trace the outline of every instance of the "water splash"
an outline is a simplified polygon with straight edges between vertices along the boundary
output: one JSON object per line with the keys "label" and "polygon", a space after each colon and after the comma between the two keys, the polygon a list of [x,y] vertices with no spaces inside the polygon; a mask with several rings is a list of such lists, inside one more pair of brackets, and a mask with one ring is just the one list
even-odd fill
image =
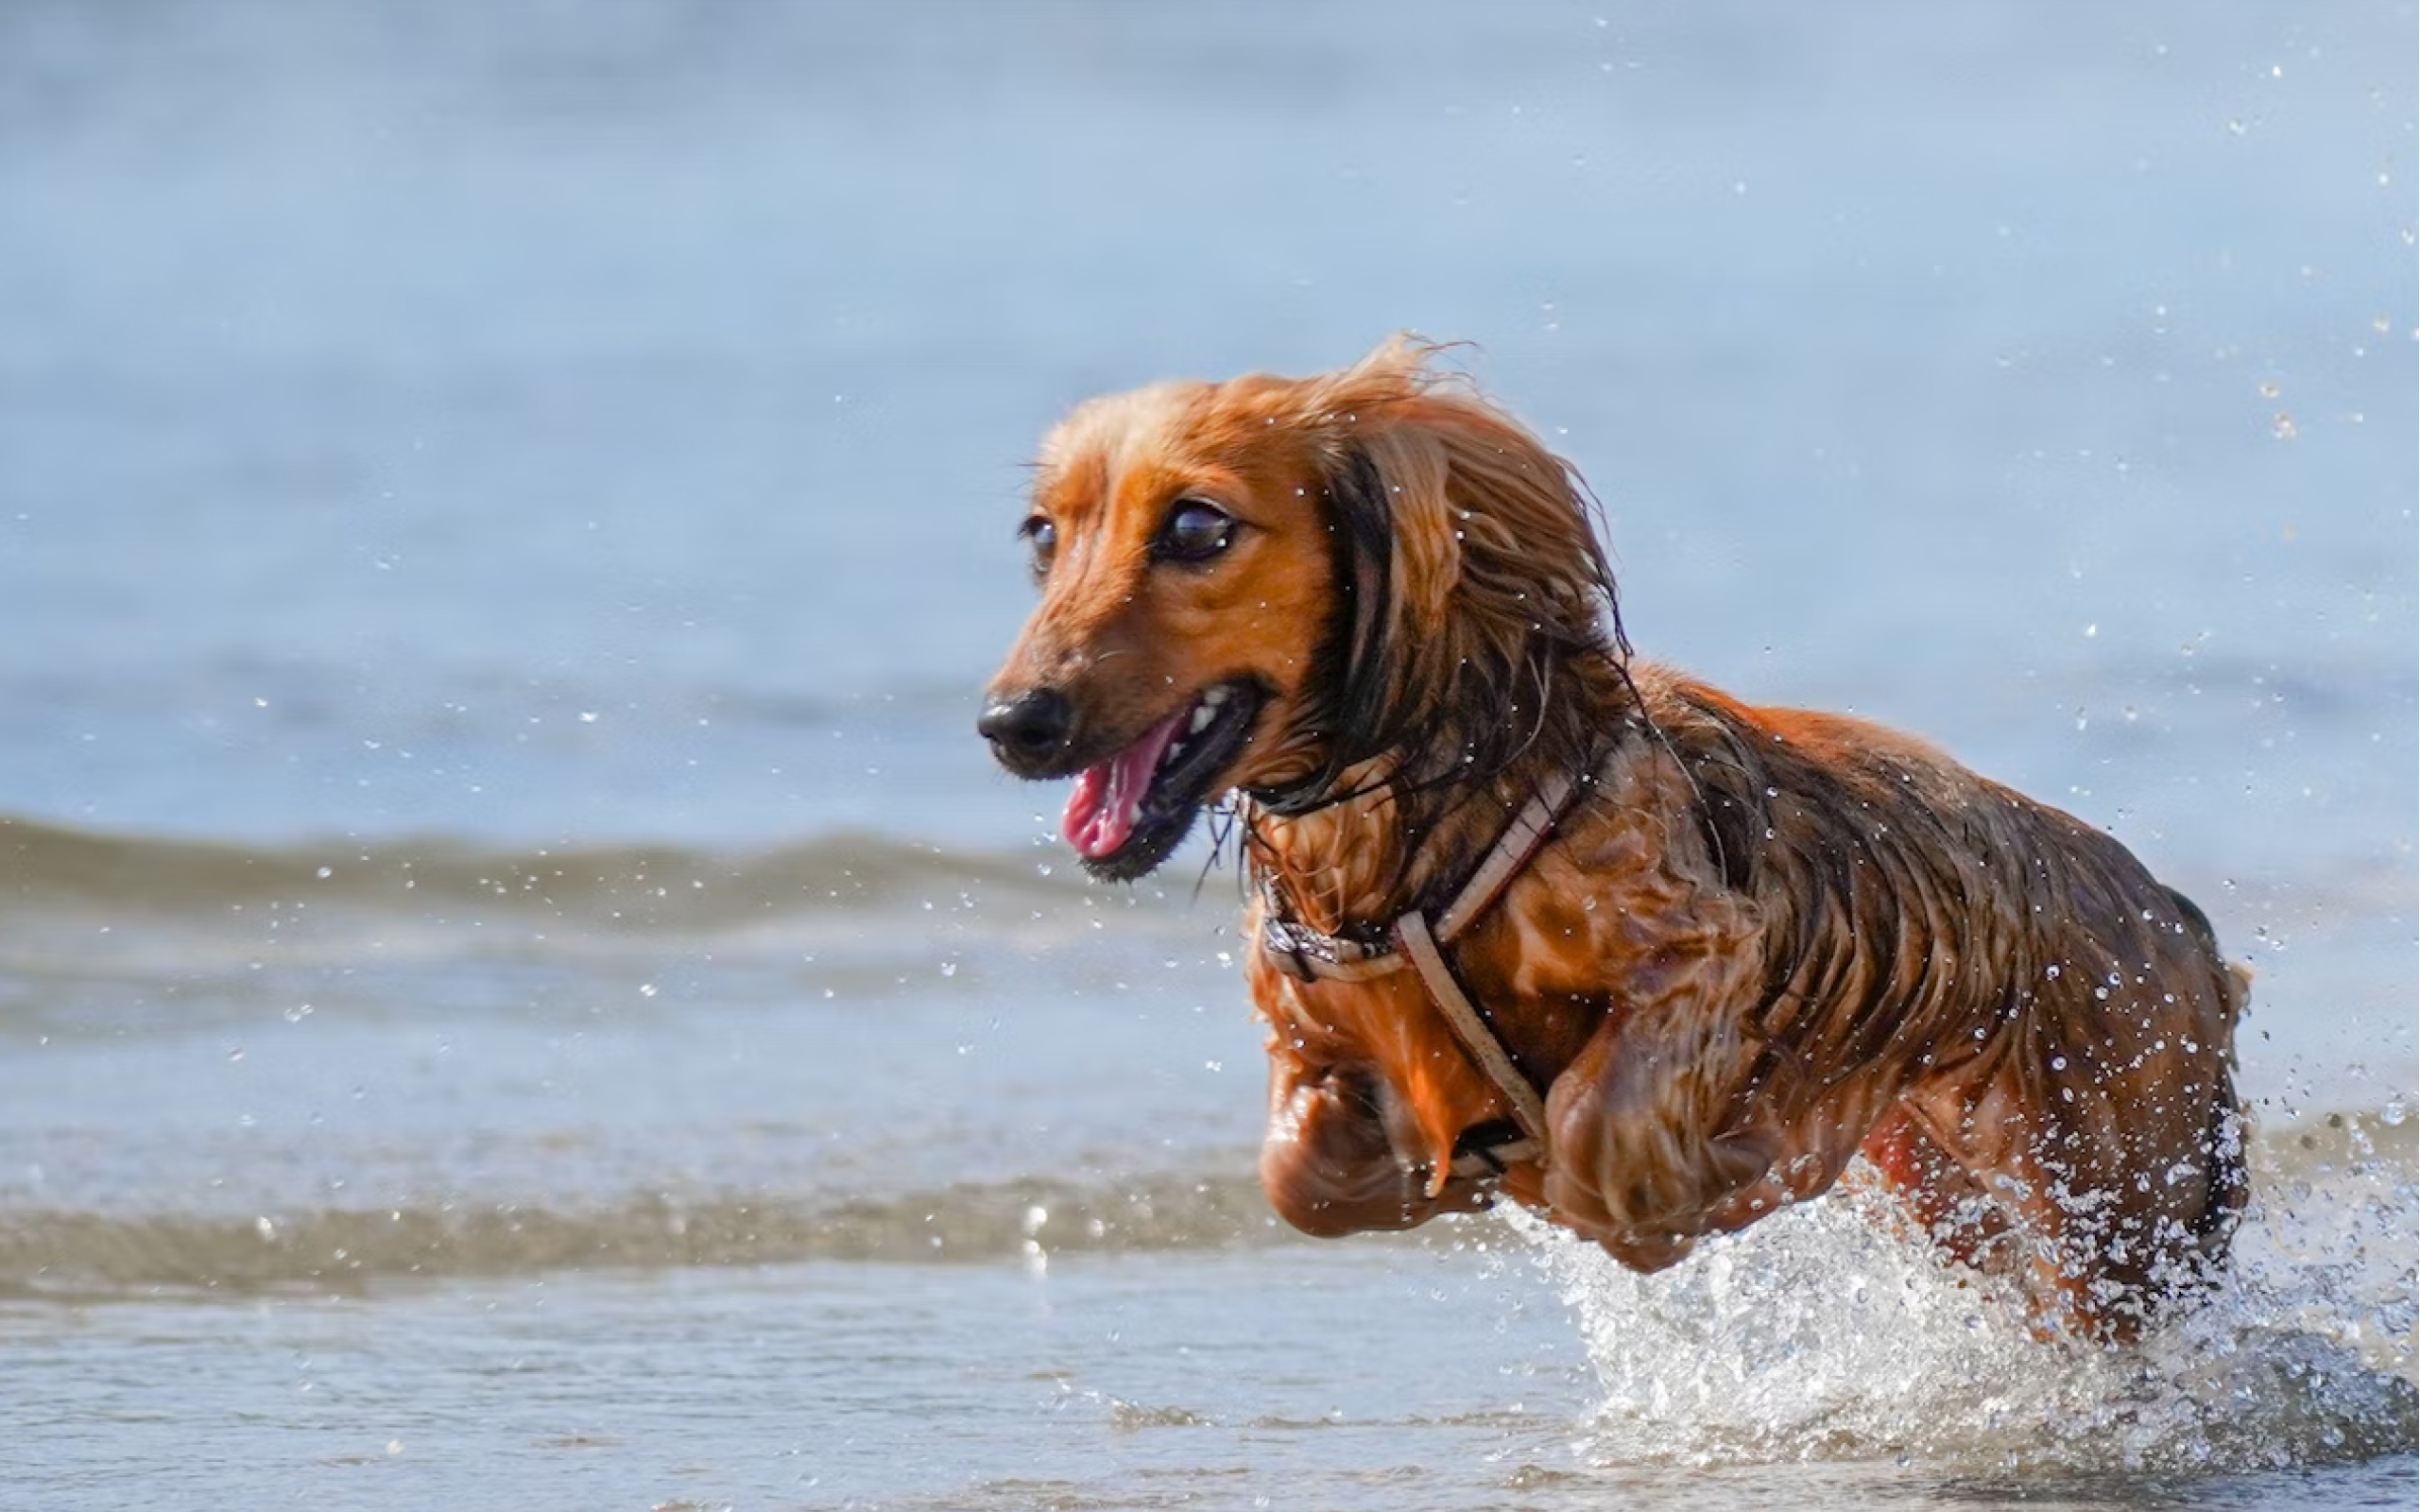
{"label": "water splash", "polygon": [[1604,1397],[1588,1426],[1582,1455],[1596,1466],[1702,1469],[1752,1462],[1888,1460],[1984,1473],[2217,1473],[2351,1463],[2420,1445],[2412,1351],[2415,1190],[2409,1152],[2377,1156],[2384,1120],[2341,1119],[2316,1133],[2287,1129],[2256,1149],[2255,1199],[2227,1274],[2212,1297],[2130,1349],[2034,1338],[2018,1300],[1988,1280],[1947,1267],[1878,1193],[1843,1193],[1702,1246],[1693,1259],[1661,1275],[1639,1276],[1535,1219],[1516,1219],[1576,1314]]}

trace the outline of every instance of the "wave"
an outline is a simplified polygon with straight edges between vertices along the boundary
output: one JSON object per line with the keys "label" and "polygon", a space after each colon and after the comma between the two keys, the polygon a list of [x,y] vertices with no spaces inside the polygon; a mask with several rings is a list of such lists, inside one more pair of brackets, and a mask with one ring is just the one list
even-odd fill
{"label": "wave", "polygon": [[[1189,1168],[1074,1179],[1041,1174],[841,1195],[776,1191],[643,1192],[613,1199],[477,1198],[463,1194],[366,1208],[287,1208],[221,1212],[81,1210],[0,1202],[0,1296],[65,1293],[90,1297],[163,1288],[237,1291],[290,1285],[364,1286],[381,1280],[564,1268],[751,1265],[825,1259],[890,1263],[974,1263],[1054,1253],[1201,1248],[1291,1240],[1261,1198],[1250,1150],[1237,1148]],[[2420,1205],[2420,1123],[2397,1104],[2381,1112],[2334,1114],[2254,1134],[2253,1175],[2262,1204],[2244,1227],[2256,1246],[2287,1246],[2309,1259],[2330,1246],[2363,1248],[2373,1228],[2407,1221]],[[1856,1198],[1827,1199],[1801,1211],[1852,1212],[1887,1246],[1896,1225],[1874,1222]],[[2410,1290],[2412,1257],[2380,1245],[2370,1258],[2402,1263],[2399,1284]],[[1631,1280],[1643,1292],[1659,1292],[1693,1266]],[[2387,1334],[2410,1362],[2410,1317]],[[1747,1231],[1752,1236],[1788,1227],[1787,1214]],[[1709,1241],[1709,1253],[1745,1238]]]}
{"label": "wave", "polygon": [[263,846],[226,841],[106,833],[0,815],[0,859],[5,859],[8,894],[15,906],[202,915],[248,903],[433,910],[453,903],[550,915],[583,914],[619,927],[698,927],[752,918],[772,907],[874,908],[932,895],[936,886],[971,883],[1054,897],[1072,889],[1031,864],[1000,853],[958,850],[865,833],[841,833],[762,850],[729,850],[661,845],[503,849],[435,837],[368,842],[348,839]]}
{"label": "wave", "polygon": [[823,1261],[889,1263],[1047,1263],[1052,1255],[1215,1248],[1296,1240],[1270,1213],[1245,1158],[1219,1176],[1167,1172],[1098,1184],[1039,1177],[827,1200],[779,1194],[640,1194],[601,1202],[440,1200],[393,1208],[317,1208],[242,1214],[0,1210],[0,1297],[93,1302],[162,1297],[365,1291],[381,1283],[567,1270],[747,1266]]}
{"label": "wave", "polygon": [[436,837],[263,844],[101,833],[0,815],[0,970],[44,975],[136,971],[160,965],[189,972],[231,960],[296,963],[370,954],[384,960],[457,951],[558,954],[686,942],[765,937],[786,946],[870,939],[869,920],[912,919],[919,936],[939,917],[956,930],[1021,938],[1060,936],[1090,901],[1086,887],[1059,859],[953,848],[869,833],[845,831],[760,849],[725,849],[661,844],[513,849]]}
{"label": "wave", "polygon": [[[513,847],[439,835],[310,839],[280,843],[96,831],[0,814],[0,971],[34,979],[206,974],[215,970],[454,957],[579,958],[699,947],[855,952],[884,959],[901,947],[928,954],[935,939],[1042,950],[1091,931],[1113,900],[1122,935],[1173,932],[1195,945],[1241,902],[1240,887],[1221,858],[1196,876],[1186,868],[1115,892],[1088,885],[1063,851],[951,846],[868,831],[835,831],[761,848],[644,842]],[[2326,877],[2261,886],[2268,911],[2313,919],[2394,918],[2409,892],[2409,869],[2383,864],[2336,866]]]}

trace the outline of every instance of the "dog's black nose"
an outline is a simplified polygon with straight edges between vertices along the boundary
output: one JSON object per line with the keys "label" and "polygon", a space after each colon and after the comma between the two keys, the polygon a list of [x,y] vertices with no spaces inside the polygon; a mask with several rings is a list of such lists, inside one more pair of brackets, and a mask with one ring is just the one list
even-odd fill
{"label": "dog's black nose", "polygon": [[1000,760],[1013,766],[1030,765],[1046,760],[1066,744],[1073,722],[1073,708],[1068,699],[1055,689],[1041,688],[992,702],[978,718],[978,731],[991,744]]}

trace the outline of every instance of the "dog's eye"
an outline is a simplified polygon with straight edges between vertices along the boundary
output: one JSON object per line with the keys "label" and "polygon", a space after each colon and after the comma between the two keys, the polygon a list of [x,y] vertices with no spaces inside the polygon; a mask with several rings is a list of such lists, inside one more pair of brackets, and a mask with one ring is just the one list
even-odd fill
{"label": "dog's eye", "polygon": [[1235,522],[1222,510],[1201,500],[1180,500],[1171,512],[1155,544],[1155,554],[1164,559],[1190,562],[1204,561],[1227,548],[1231,541]]}
{"label": "dog's eye", "polygon": [[1054,524],[1046,518],[1037,515],[1024,520],[1018,532],[1027,541],[1032,554],[1034,570],[1038,575],[1047,571],[1056,546],[1056,528]]}

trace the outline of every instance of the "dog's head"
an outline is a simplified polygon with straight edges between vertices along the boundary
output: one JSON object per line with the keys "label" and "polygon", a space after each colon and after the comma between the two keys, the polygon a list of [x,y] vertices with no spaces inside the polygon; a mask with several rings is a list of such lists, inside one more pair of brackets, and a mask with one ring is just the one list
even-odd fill
{"label": "dog's head", "polygon": [[1347,770],[1383,756],[1396,785],[1490,776],[1550,722],[1550,671],[1571,651],[1617,649],[1612,583],[1578,479],[1528,432],[1428,360],[1433,350],[1397,339],[1349,369],[1313,378],[1161,384],[1084,404],[1045,439],[1023,527],[1042,599],[991,686],[979,726],[1004,765],[1023,778],[1077,778],[1061,828],[1089,871],[1120,880],[1148,873],[1181,842],[1204,805],[1238,787],[1281,811],[1333,796]]}

